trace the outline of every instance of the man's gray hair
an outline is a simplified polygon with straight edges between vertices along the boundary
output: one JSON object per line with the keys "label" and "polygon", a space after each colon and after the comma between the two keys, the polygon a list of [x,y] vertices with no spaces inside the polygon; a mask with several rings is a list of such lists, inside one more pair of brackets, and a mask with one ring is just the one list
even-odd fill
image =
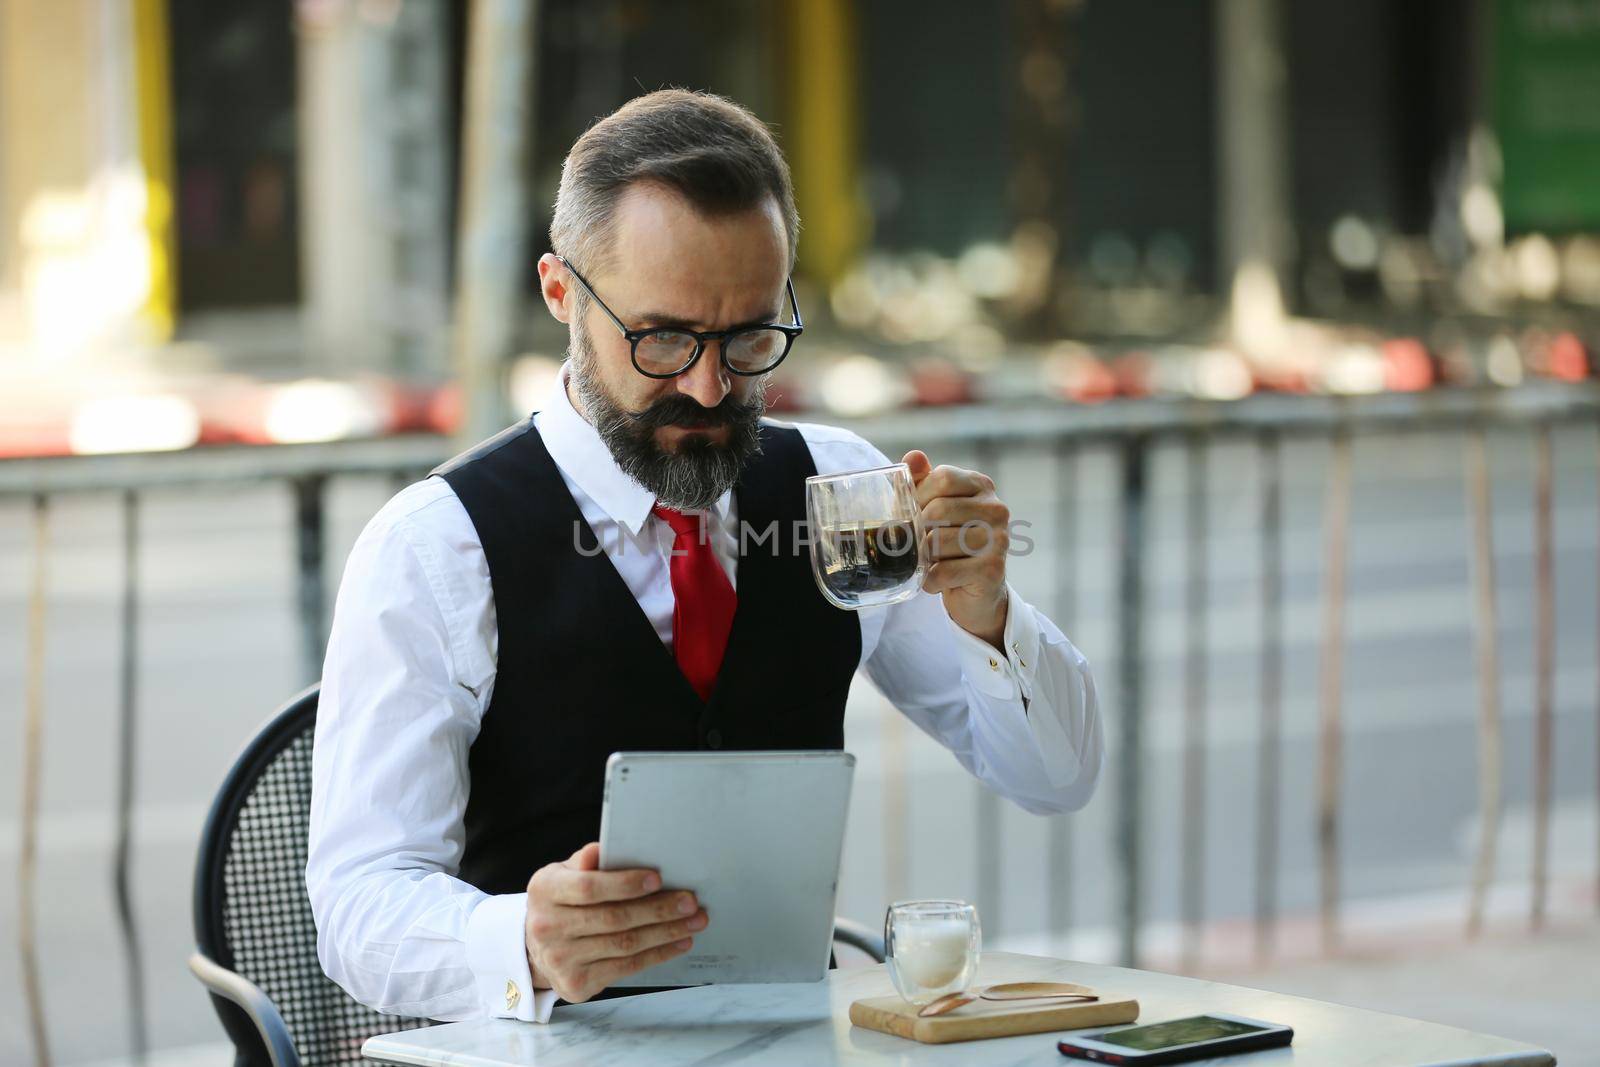
{"label": "man's gray hair", "polygon": [[745,107],[714,94],[667,88],[640,96],[595,123],[577,140],[564,162],[550,230],[551,248],[586,273],[602,271],[610,248],[612,215],[622,192],[637,182],[654,182],[676,191],[703,213],[720,214],[759,208],[769,196],[777,203],[785,226],[791,272],[796,254],[799,223],[788,165],[769,129]]}

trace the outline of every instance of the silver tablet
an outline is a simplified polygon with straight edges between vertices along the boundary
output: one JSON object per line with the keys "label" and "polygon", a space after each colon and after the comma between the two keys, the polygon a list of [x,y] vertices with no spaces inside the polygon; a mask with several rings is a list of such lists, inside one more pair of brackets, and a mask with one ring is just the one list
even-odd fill
{"label": "silver tablet", "polygon": [[694,891],[711,920],[688,953],[615,983],[630,987],[817,981],[824,977],[830,957],[835,900],[855,757],[848,753],[831,751],[614,753],[608,761],[600,835],[601,869],[652,868],[660,872],[664,887]]}

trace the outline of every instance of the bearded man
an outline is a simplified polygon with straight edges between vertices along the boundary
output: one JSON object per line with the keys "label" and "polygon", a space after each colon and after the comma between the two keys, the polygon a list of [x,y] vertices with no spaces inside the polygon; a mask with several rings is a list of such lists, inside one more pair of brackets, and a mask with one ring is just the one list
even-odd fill
{"label": "bearded man", "polygon": [[448,1020],[490,1015],[545,1022],[556,1000],[586,1001],[624,977],[685,952],[712,921],[691,892],[663,890],[656,872],[597,869],[604,762],[614,750],[840,749],[848,688],[859,671],[989,788],[1036,814],[1074,810],[1088,800],[1104,757],[1094,684],[1086,660],[1006,582],[1007,511],[988,476],[907,454],[927,534],[925,588],[910,600],[851,613],[832,607],[817,589],[802,542],[807,476],[884,466],[889,460],[853,432],[764,418],[767,377],[803,330],[790,276],[800,231],[788,167],[769,130],[744,108],[716,96],[671,89],[639,97],[590,127],[567,156],[539,278],[545,306],[570,332],[559,385],[536,413],[397,494],[368,525],[350,555],[337,600],[315,740],[308,883],[324,970],[358,1000],[383,1013]]}

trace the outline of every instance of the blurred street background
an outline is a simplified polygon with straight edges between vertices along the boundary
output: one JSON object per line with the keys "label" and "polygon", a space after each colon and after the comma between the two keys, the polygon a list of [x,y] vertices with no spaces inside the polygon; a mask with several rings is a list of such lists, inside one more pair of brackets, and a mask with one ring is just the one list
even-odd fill
{"label": "blurred street background", "polygon": [[0,1063],[54,1063],[224,1063],[232,1056],[200,987],[186,972],[195,845],[210,801],[235,755],[276,706],[316,678],[332,599],[349,545],[386,497],[448,455],[527,412],[557,371],[566,341],[532,284],[564,152],[590,122],[639,92],[671,84],[726,93],[770,121],[792,164],[803,225],[796,285],[808,328],[774,385],[775,415],[849,425],[881,446],[987,470],[1036,544],[1012,563],[1012,584],[1059,623],[1095,666],[1110,752],[1099,791],[1085,812],[1043,820],[999,804],[862,683],[846,723],[858,770],[838,912],[874,925],[892,898],[958,896],[978,903],[988,946],[1164,968],[1431,1018],[1553,1048],[1563,1064],[1600,1063],[1600,109],[1600,0],[1014,0],[992,5],[883,0],[0,0],[0,868]]}

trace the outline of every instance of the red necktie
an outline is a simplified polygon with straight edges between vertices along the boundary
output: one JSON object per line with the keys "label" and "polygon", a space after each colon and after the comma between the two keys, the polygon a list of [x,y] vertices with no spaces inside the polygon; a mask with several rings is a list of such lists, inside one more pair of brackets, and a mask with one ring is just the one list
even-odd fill
{"label": "red necktie", "polygon": [[720,670],[736,608],[736,593],[702,529],[700,515],[683,513],[658,504],[652,510],[671,527],[675,536],[670,563],[670,578],[675,600],[673,639],[675,657],[680,669],[702,700],[709,700]]}

